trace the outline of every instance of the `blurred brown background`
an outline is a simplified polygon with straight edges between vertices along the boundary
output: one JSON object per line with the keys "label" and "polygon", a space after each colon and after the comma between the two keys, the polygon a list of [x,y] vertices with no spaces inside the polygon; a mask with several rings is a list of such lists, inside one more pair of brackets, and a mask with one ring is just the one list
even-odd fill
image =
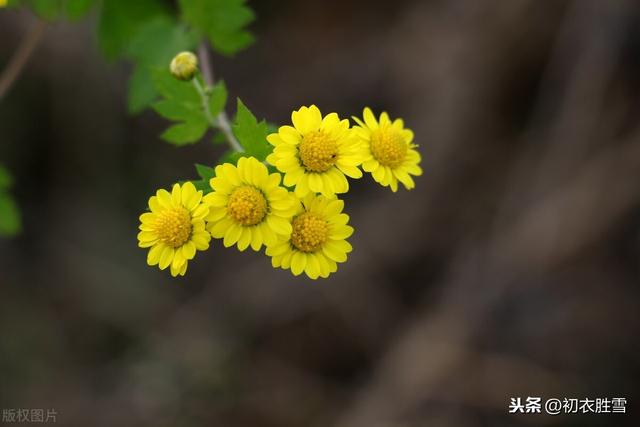
{"label": "blurred brown background", "polygon": [[[365,104],[404,119],[417,135],[425,172],[414,191],[394,194],[377,186],[369,176],[353,183],[346,208],[356,229],[351,258],[329,280],[315,282],[272,269],[266,256],[222,248],[220,241],[190,264],[188,276],[180,281],[145,264],[146,252],[136,247],[137,218],[155,189],[195,175],[192,164],[215,160],[222,150],[206,142],[178,150],[157,138],[167,123],[150,111],[132,118],[124,111],[129,64],[107,64],[96,48],[94,17],[77,24],[52,24],[18,82],[0,103],[0,159],[16,176],[15,194],[24,214],[24,231],[18,238],[0,241],[0,408],[56,408],[58,424],[68,426],[326,426],[349,427],[498,426],[635,426],[639,382],[640,172],[640,4],[635,1],[574,0],[332,1],[251,1],[259,18],[254,28],[259,43],[233,59],[214,56],[216,74],[261,117],[284,124],[294,108],[312,103],[345,116],[359,113]],[[626,397],[627,415],[507,415],[510,397]],[[29,13],[1,11],[0,16],[0,65],[1,69],[35,21]]]}

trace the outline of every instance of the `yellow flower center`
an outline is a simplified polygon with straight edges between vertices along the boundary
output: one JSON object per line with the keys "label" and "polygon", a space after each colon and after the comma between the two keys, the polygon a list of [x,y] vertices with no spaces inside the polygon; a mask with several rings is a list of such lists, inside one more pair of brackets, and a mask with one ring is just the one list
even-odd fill
{"label": "yellow flower center", "polygon": [[326,220],[313,213],[305,212],[294,218],[292,225],[293,230],[291,237],[291,243],[299,250],[303,252],[314,252],[322,247],[328,238],[329,227]]}
{"label": "yellow flower center", "polygon": [[155,225],[155,230],[160,241],[169,246],[176,248],[181,246],[189,240],[192,231],[191,216],[188,210],[183,207],[173,207],[162,211],[158,214]]}
{"label": "yellow flower center", "polygon": [[381,165],[393,168],[399,166],[404,160],[407,154],[408,146],[402,136],[397,130],[390,128],[380,128],[372,133],[370,145],[371,151],[374,157]]}
{"label": "yellow flower center", "polygon": [[304,135],[303,139],[298,146],[300,158],[307,171],[314,172],[324,172],[330,169],[336,163],[338,151],[338,146],[337,142],[323,131],[319,130]]}
{"label": "yellow flower center", "polygon": [[234,190],[230,196],[227,207],[227,211],[233,220],[244,226],[252,226],[261,222],[267,214],[267,201],[262,192],[252,186],[246,185]]}

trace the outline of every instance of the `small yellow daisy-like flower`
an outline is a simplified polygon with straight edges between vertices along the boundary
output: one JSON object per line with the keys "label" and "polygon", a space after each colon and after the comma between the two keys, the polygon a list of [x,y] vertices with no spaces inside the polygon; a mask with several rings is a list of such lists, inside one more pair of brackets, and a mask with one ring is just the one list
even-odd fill
{"label": "small yellow daisy-like flower", "polygon": [[291,269],[292,273],[297,276],[304,272],[312,279],[325,278],[337,270],[337,264],[347,261],[347,254],[352,251],[352,247],[345,239],[351,236],[354,230],[348,225],[349,217],[343,213],[344,202],[334,197],[327,198],[321,195],[308,194],[298,205],[298,211],[291,221],[293,230],[289,238],[267,247],[266,254],[272,257],[272,264],[274,268]]}
{"label": "small yellow daisy-like flower", "polygon": [[284,173],[284,185],[290,187],[295,186],[295,195],[301,198],[312,192],[328,196],[347,192],[349,187],[345,175],[354,178],[362,178],[362,171],[358,168],[363,159],[361,144],[355,133],[350,127],[348,120],[341,120],[336,113],[330,113],[323,118],[319,109],[313,105],[309,107],[303,107],[292,113],[293,126],[283,126],[275,133],[268,136],[267,140],[275,147],[272,154],[267,157],[267,161]]}
{"label": "small yellow daisy-like flower", "polygon": [[211,237],[205,228],[205,218],[209,212],[209,205],[202,203],[202,191],[197,191],[194,185],[190,181],[182,185],[178,184],[174,185],[171,193],[163,189],[157,191],[156,195],[149,199],[150,212],[145,213],[140,216],[140,231],[138,235],[139,247],[144,248],[150,248],[147,259],[149,266],[158,265],[162,271],[170,266],[171,276],[184,275],[187,269],[188,261],[194,258],[196,250],[204,250],[208,249]]}
{"label": "small yellow daisy-like flower", "polygon": [[363,114],[363,120],[353,117],[359,126],[355,128],[365,143],[365,158],[362,165],[364,170],[371,173],[375,181],[384,186],[390,186],[393,192],[397,191],[399,181],[408,189],[413,189],[415,184],[411,175],[418,176],[422,175],[422,170],[419,165],[421,158],[416,145],[412,143],[414,135],[411,130],[404,128],[403,119],[397,119],[392,122],[386,112],[382,113],[378,122],[371,109],[365,108]]}
{"label": "small yellow daisy-like flower", "polygon": [[217,166],[215,170],[216,176],[209,181],[214,191],[203,198],[210,206],[209,223],[208,228],[214,238],[223,238],[224,247],[230,247],[237,243],[238,250],[243,251],[249,246],[257,252],[264,245],[274,244],[280,238],[287,238],[292,230],[290,220],[296,210],[295,197],[280,185],[281,175],[277,173],[269,174],[266,166],[253,157],[242,157],[237,161],[237,166],[227,163]]}

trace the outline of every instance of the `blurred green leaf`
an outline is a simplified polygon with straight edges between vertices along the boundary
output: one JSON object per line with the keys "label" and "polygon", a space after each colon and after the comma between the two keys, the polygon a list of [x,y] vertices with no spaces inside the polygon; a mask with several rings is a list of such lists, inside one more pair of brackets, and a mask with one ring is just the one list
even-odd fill
{"label": "blurred green leaf", "polygon": [[194,33],[187,32],[185,28],[176,24],[172,19],[163,16],[159,16],[143,24],[135,35],[127,49],[126,55],[134,61],[136,66],[129,83],[128,106],[130,113],[139,113],[147,107],[157,98],[158,94],[154,87],[151,76],[153,68],[168,68],[171,59],[179,52],[194,48],[197,41]]}
{"label": "blurred green leaf", "polygon": [[209,96],[209,109],[212,116],[216,116],[222,112],[226,104],[228,95],[226,86],[223,80],[215,84]]}
{"label": "blurred green leaf", "polygon": [[253,11],[245,5],[246,0],[179,0],[183,20],[205,35],[210,41],[214,49],[222,54],[231,55],[249,46],[254,42],[254,38],[246,28],[255,18]]}
{"label": "blurred green leaf", "polygon": [[6,168],[0,165],[0,191],[5,190],[9,188],[13,185],[13,178],[9,172]]}
{"label": "blurred green leaf", "polygon": [[98,30],[98,34],[100,45],[106,56],[111,59],[117,58],[126,54],[129,45],[135,37],[140,28],[146,23],[159,16],[169,16],[166,8],[163,2],[156,0],[104,0]]}
{"label": "blurred green leaf", "polygon": [[67,0],[65,7],[65,13],[68,18],[72,20],[76,20],[82,18],[92,7],[95,3],[95,0]]}
{"label": "blurred green leaf", "polygon": [[13,0],[8,3],[9,7],[22,6],[29,7],[32,11],[40,17],[47,20],[53,20],[66,18],[72,20],[76,20],[83,17],[92,7],[96,2],[96,0]]}
{"label": "blurred green leaf", "polygon": [[215,169],[212,167],[207,166],[200,164],[195,164],[195,167],[198,174],[201,178],[205,180],[209,180],[215,176]]}
{"label": "blurred green leaf", "polygon": [[212,143],[215,145],[223,145],[228,143],[228,142],[224,133],[220,132],[216,132],[215,134],[214,132],[212,139]]}
{"label": "blurred green leaf", "polygon": [[204,135],[208,128],[208,122],[203,118],[198,118],[196,117],[188,121],[173,125],[164,132],[161,136],[161,138],[175,145],[181,146],[182,145],[192,144],[200,141]]}
{"label": "blurred green leaf", "polygon": [[256,118],[253,114],[242,102],[238,97],[237,104],[237,111],[234,123],[232,127],[234,133],[238,140],[245,150],[246,154],[254,157],[263,162],[271,151],[271,145],[267,142],[266,138],[269,133],[268,126],[264,120],[258,122]]}
{"label": "blurred green leaf", "polygon": [[0,192],[0,236],[13,236],[20,232],[21,228],[21,220],[19,210],[12,197],[6,193]]}

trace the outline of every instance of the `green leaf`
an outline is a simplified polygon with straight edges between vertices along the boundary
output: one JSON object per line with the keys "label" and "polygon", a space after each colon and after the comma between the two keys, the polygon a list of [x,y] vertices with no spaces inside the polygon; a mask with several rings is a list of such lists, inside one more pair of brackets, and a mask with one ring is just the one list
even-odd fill
{"label": "green leaf", "polygon": [[[127,52],[127,48],[134,38],[141,26],[159,16],[169,16],[163,2],[155,0],[104,0],[98,30],[98,34],[100,45],[105,54],[108,58],[113,59],[122,56]],[[50,1],[48,0],[38,0],[41,1]]]}
{"label": "green leaf", "polygon": [[215,176],[215,169],[211,167],[200,164],[195,164],[195,167],[198,174],[203,180],[209,180]]}
{"label": "green leaf", "polygon": [[171,18],[159,16],[142,25],[127,48],[126,55],[134,61],[136,66],[129,82],[128,106],[130,113],[139,113],[151,104],[158,96],[152,80],[152,70],[156,68],[167,68],[171,60],[177,53],[194,48],[197,41],[194,33],[187,32],[184,28],[176,24]]}
{"label": "green leaf", "polygon": [[6,168],[0,165],[0,190],[5,190],[9,188],[13,185],[13,178],[9,172]]}
{"label": "green leaf", "polygon": [[192,182],[195,186],[197,190],[201,190],[205,194],[209,194],[212,190],[210,183],[210,179],[215,176],[215,172],[214,168],[207,166],[199,164],[195,164],[197,172],[201,179],[199,180],[193,180]]}
{"label": "green leaf", "polygon": [[156,89],[165,99],[154,104],[154,108],[160,115],[171,120],[180,122],[167,129],[160,137],[165,140],[176,145],[184,145],[198,142],[205,134],[209,126],[202,104],[202,98],[192,83],[180,81],[174,78],[167,69],[156,69],[153,73],[153,81]]}
{"label": "green leaf", "polygon": [[246,0],[179,0],[183,20],[205,35],[210,41],[214,49],[223,55],[232,55],[254,43],[254,38],[246,28],[255,18],[253,11],[245,5]]}
{"label": "green leaf", "polygon": [[246,157],[248,153],[241,153],[234,150],[230,150],[226,152],[225,152],[222,157],[221,157],[219,162],[220,164],[225,163],[230,163],[235,165],[240,158],[242,157]]}
{"label": "green leaf", "polygon": [[46,20],[53,20],[67,18],[71,20],[76,20],[82,18],[92,7],[97,0],[10,0],[7,7],[27,6],[36,14],[40,17]]}
{"label": "green leaf", "polygon": [[13,236],[20,232],[21,228],[21,220],[18,208],[14,201],[8,194],[0,192],[0,236]]}
{"label": "green leaf", "polygon": [[259,122],[251,112],[242,102],[238,97],[237,104],[237,112],[233,126],[233,131],[238,140],[245,150],[246,154],[254,157],[263,162],[272,150],[271,145],[267,142],[266,138],[269,133],[267,123],[263,120]]}
{"label": "green leaf", "polygon": [[193,183],[196,189],[196,190],[203,191],[203,194],[207,194],[213,191],[208,181],[204,180],[192,180],[191,182]]}
{"label": "green leaf", "polygon": [[216,116],[222,112],[226,104],[228,95],[227,89],[223,80],[214,85],[209,96],[209,109],[212,116]]}
{"label": "green leaf", "polygon": [[212,143],[215,145],[222,145],[227,144],[227,140],[225,135],[221,132],[216,132],[215,134],[214,132],[212,139]]}
{"label": "green leaf", "polygon": [[177,101],[183,104],[201,108],[202,102],[200,95],[192,83],[175,79],[166,67],[161,69],[156,69],[152,71],[152,78],[155,88],[164,98]]}
{"label": "green leaf", "polygon": [[276,124],[269,122],[267,122],[267,127],[269,134],[278,132],[279,126]]}
{"label": "green leaf", "polygon": [[153,104],[153,108],[158,114],[167,119],[173,121],[188,121],[196,117],[200,117],[201,119],[205,119],[204,113],[202,109],[196,107],[191,104],[184,104],[174,99],[164,99]]}
{"label": "green leaf", "polygon": [[150,73],[147,67],[141,66],[137,66],[134,70],[128,82],[127,110],[131,114],[136,114],[141,112],[155,100],[159,96],[150,77]]}
{"label": "green leaf", "polygon": [[202,119],[194,119],[189,121],[173,125],[164,132],[161,136],[161,138],[175,145],[181,146],[198,142],[201,140],[207,130],[208,124],[206,120]]}
{"label": "green leaf", "polygon": [[66,15],[69,19],[73,20],[77,20],[83,17],[94,6],[95,0],[67,0],[64,9]]}

